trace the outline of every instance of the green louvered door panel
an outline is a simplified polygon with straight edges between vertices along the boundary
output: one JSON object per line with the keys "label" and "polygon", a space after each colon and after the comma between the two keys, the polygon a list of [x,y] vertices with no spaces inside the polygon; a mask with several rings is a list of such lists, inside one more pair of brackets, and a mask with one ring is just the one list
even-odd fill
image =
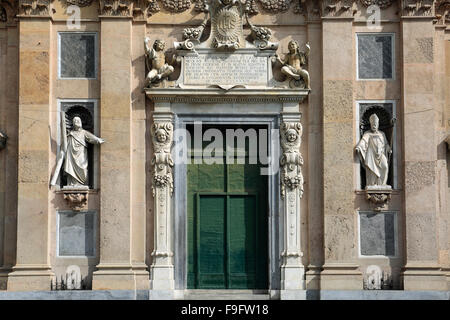
{"label": "green louvered door panel", "polygon": [[187,287],[197,289],[267,289],[268,278],[267,239],[267,176],[260,176],[260,166],[256,164],[189,164],[187,167],[188,199],[188,264]]}

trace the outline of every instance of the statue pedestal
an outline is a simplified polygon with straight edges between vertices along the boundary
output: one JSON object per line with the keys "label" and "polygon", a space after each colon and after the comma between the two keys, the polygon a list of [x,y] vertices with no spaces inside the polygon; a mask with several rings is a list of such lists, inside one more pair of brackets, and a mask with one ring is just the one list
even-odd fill
{"label": "statue pedestal", "polygon": [[365,191],[366,195],[366,199],[374,205],[374,211],[381,211],[387,204],[391,199],[392,190],[391,186],[368,186]]}
{"label": "statue pedestal", "polygon": [[80,211],[86,208],[87,207],[88,199],[89,187],[87,186],[79,186],[75,187],[65,186],[62,190],[64,197],[65,200],[68,201],[70,207],[75,211]]}

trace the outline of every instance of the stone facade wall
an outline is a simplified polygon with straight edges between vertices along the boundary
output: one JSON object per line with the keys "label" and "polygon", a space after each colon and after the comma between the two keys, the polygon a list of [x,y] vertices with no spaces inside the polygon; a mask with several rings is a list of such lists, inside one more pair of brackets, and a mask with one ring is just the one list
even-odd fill
{"label": "stone facade wall", "polygon": [[[142,90],[145,79],[144,36],[165,40],[169,50],[174,41],[181,41],[183,28],[200,24],[205,14],[195,10],[202,2],[190,4],[189,9],[176,13],[162,2],[153,2],[147,10],[143,1],[82,1],[80,29],[70,29],[67,1],[54,1],[48,5],[46,1],[33,0],[38,6],[27,7],[24,1],[1,1],[0,6],[6,13],[6,21],[0,20],[0,130],[8,135],[6,148],[0,151],[0,290],[49,290],[52,277],[63,275],[68,265],[78,265],[92,289],[148,289],[154,238],[154,221],[151,172],[152,146],[150,134],[154,106]],[[306,1],[291,2],[287,12],[267,8],[266,1],[253,2],[260,12],[250,18],[253,24],[271,28],[274,42],[279,42],[278,55],[283,56],[291,39],[312,45],[308,67],[311,77],[311,94],[298,110],[302,113],[305,191],[302,200],[302,246],[307,289],[362,289],[368,266],[376,265],[392,277],[393,288],[411,290],[448,290],[450,275],[450,239],[448,226],[450,222],[449,153],[445,140],[450,131],[450,35],[444,1],[388,1],[389,5],[380,11],[381,27],[373,29],[367,22],[373,17],[367,10],[368,1]],[[96,120],[100,136],[107,141],[100,149],[95,173],[98,184],[89,194],[86,210],[96,213],[95,257],[58,257],[57,252],[57,212],[71,210],[60,189],[48,186],[57,160],[59,101],[76,99],[97,101]],[[393,102],[396,117],[395,152],[395,184],[390,200],[382,211],[396,213],[396,256],[361,256],[359,212],[373,212],[374,208],[359,185],[360,165],[354,149],[358,139],[358,102]],[[98,50],[98,76],[94,79],[61,79],[58,74],[58,32],[97,32]],[[357,76],[357,36],[361,33],[394,34],[394,77],[388,80],[359,80]],[[430,2],[431,8],[419,6]]]}

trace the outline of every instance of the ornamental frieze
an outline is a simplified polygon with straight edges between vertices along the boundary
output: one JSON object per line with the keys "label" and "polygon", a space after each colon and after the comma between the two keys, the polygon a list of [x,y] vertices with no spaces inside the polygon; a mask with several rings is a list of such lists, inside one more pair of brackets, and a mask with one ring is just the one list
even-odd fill
{"label": "ornamental frieze", "polygon": [[21,15],[32,16],[45,16],[49,15],[50,11],[50,4],[51,0],[19,0],[19,12]]}
{"label": "ornamental frieze", "polygon": [[368,7],[372,5],[375,5],[381,8],[382,9],[387,8],[393,4],[394,0],[361,0],[361,2],[364,6]]}
{"label": "ornamental frieze", "polygon": [[432,16],[433,8],[433,4],[434,0],[402,0],[402,15],[405,16]]}
{"label": "ornamental frieze", "polygon": [[92,4],[93,0],[66,0],[67,3],[72,5],[76,5],[80,7],[84,7],[88,6]]}

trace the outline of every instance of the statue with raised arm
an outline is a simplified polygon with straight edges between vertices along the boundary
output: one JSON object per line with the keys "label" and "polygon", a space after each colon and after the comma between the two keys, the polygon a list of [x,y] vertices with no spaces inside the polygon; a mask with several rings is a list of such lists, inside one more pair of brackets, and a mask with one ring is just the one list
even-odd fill
{"label": "statue with raised arm", "polygon": [[390,157],[392,150],[384,133],[379,130],[379,118],[375,113],[370,116],[369,120],[371,129],[365,132],[356,147],[356,151],[365,168],[366,176],[366,189],[370,189],[379,188],[383,189],[390,188],[387,184],[389,165]]}
{"label": "statue with raised arm", "polygon": [[149,87],[153,84],[161,81],[169,77],[174,71],[174,67],[166,63],[165,55],[164,51],[165,47],[165,41],[161,40],[156,40],[151,48],[149,44],[150,40],[147,36],[144,41],[145,47],[145,51],[146,65],[149,71],[146,77],[145,87]]}
{"label": "statue with raised arm", "polygon": [[62,137],[61,150],[57,165],[50,185],[55,185],[63,162],[64,162],[64,172],[67,178],[67,183],[66,188],[88,188],[89,184],[88,175],[88,143],[95,144],[100,144],[104,143],[104,140],[87,131],[82,128],[81,118],[76,115],[73,119],[73,126],[72,130],[66,130],[65,114],[62,112],[61,123],[62,121]]}
{"label": "statue with raised arm", "polygon": [[310,76],[307,70],[303,68],[307,63],[307,59],[310,51],[310,47],[308,43],[306,45],[306,51],[302,52],[299,48],[297,41],[291,40],[288,45],[289,52],[285,56],[283,60],[277,56],[277,60],[282,64],[281,72],[290,78],[297,80],[303,79],[306,89],[310,89]]}
{"label": "statue with raised arm", "polygon": [[5,134],[1,131],[0,132],[0,150],[4,149],[6,147],[7,135]]}

